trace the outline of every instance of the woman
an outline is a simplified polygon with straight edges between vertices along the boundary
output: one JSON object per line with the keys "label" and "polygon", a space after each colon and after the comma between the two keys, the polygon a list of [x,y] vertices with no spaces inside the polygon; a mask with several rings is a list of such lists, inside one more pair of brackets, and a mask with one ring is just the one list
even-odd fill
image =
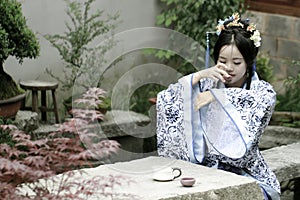
{"label": "woman", "polygon": [[264,160],[258,148],[258,143],[265,128],[268,124],[275,106],[276,94],[271,85],[264,81],[259,79],[255,69],[255,61],[260,43],[260,34],[254,25],[240,19],[238,14],[233,14],[230,18],[219,22],[218,29],[219,36],[214,48],[214,56],[215,66],[197,72],[183,77],[175,84],[170,85],[167,89],[159,93],[157,97],[157,126],[158,152],[160,156],[176,158],[232,172],[237,174],[254,178],[259,183],[266,199],[280,199],[280,186],[276,177]]}

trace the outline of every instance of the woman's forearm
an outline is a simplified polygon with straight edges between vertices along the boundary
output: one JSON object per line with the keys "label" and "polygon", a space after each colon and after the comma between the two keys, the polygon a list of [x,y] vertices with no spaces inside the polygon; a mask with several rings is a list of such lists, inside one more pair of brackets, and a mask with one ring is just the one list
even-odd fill
{"label": "woman's forearm", "polygon": [[192,85],[194,85],[200,81],[202,77],[201,76],[201,71],[197,71],[199,72],[195,72],[193,75]]}

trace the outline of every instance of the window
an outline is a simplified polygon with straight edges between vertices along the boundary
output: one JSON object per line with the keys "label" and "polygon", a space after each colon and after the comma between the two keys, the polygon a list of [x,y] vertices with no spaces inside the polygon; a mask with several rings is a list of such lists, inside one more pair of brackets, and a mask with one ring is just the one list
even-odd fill
{"label": "window", "polygon": [[279,14],[287,15],[292,16],[300,17],[300,0],[246,0],[246,5],[248,6],[248,10],[260,11],[263,12]]}

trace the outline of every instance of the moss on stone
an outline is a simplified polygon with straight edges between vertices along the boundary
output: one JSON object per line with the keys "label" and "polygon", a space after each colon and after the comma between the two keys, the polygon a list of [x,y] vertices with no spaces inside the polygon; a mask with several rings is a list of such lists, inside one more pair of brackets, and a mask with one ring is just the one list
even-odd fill
{"label": "moss on stone", "polygon": [[23,91],[16,83],[13,79],[12,77],[7,74],[0,74],[0,100],[2,100],[10,98],[18,95],[24,93],[24,89]]}

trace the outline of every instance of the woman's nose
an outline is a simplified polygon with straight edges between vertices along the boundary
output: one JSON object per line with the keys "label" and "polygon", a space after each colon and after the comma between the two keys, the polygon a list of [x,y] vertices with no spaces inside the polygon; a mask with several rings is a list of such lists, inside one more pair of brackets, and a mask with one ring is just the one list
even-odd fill
{"label": "woman's nose", "polygon": [[233,70],[232,65],[229,63],[226,68],[227,73],[228,72],[232,72]]}

